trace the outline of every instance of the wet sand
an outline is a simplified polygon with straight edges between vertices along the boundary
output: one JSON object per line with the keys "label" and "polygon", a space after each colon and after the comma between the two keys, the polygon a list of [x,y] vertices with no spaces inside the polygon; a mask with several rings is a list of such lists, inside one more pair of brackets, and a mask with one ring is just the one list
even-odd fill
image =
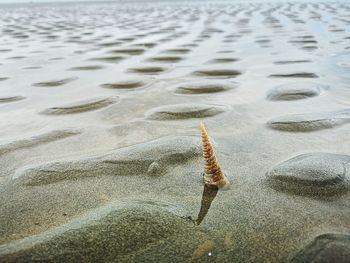
{"label": "wet sand", "polygon": [[[0,262],[307,262],[325,259],[331,262],[349,262],[350,234],[350,4],[345,2],[284,3],[272,2],[173,2],[92,3],[0,5]],[[231,190],[218,191],[205,187],[202,179],[203,165],[199,124],[201,120],[205,123],[222,169],[232,184]]]}

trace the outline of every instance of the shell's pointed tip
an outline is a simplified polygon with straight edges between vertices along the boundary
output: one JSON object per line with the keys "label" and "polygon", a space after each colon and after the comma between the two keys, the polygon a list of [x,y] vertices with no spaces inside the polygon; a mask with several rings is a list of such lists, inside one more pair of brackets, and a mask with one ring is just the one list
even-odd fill
{"label": "shell's pointed tip", "polygon": [[206,131],[206,129],[203,121],[200,122],[200,127],[202,131]]}

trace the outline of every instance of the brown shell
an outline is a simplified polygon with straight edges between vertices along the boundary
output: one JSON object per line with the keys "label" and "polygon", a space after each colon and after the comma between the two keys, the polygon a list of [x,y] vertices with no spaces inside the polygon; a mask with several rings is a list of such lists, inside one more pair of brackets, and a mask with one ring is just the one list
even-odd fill
{"label": "brown shell", "polygon": [[229,184],[229,183],[227,179],[224,175],[221,169],[217,160],[212,146],[209,139],[207,132],[203,123],[201,123],[201,131],[203,148],[204,168],[204,177],[205,183],[214,185],[218,185],[219,187],[223,187],[224,185]]}

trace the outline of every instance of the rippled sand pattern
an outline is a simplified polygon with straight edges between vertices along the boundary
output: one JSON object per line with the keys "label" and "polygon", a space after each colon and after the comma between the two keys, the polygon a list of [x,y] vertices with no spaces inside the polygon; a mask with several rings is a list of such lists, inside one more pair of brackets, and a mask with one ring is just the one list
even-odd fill
{"label": "rippled sand pattern", "polygon": [[[307,262],[323,258],[328,262],[347,262],[350,249],[350,29],[350,4],[345,2],[267,2],[196,1],[85,3],[56,4],[0,5],[0,262]],[[202,180],[203,165],[199,124],[201,120],[205,123],[222,169],[232,186],[227,192],[204,188]]]}

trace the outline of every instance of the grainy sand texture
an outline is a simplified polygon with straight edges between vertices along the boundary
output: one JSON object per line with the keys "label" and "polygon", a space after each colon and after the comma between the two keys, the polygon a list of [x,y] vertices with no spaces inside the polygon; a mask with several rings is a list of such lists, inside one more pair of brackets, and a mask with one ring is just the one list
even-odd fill
{"label": "grainy sand texture", "polygon": [[[244,1],[120,1],[122,2],[26,4],[0,5],[0,262],[306,262],[350,263],[350,3],[338,1],[270,2]],[[229,190],[216,189],[204,184],[202,175],[204,167],[200,129],[201,120],[205,125],[221,168],[231,185]]]}

